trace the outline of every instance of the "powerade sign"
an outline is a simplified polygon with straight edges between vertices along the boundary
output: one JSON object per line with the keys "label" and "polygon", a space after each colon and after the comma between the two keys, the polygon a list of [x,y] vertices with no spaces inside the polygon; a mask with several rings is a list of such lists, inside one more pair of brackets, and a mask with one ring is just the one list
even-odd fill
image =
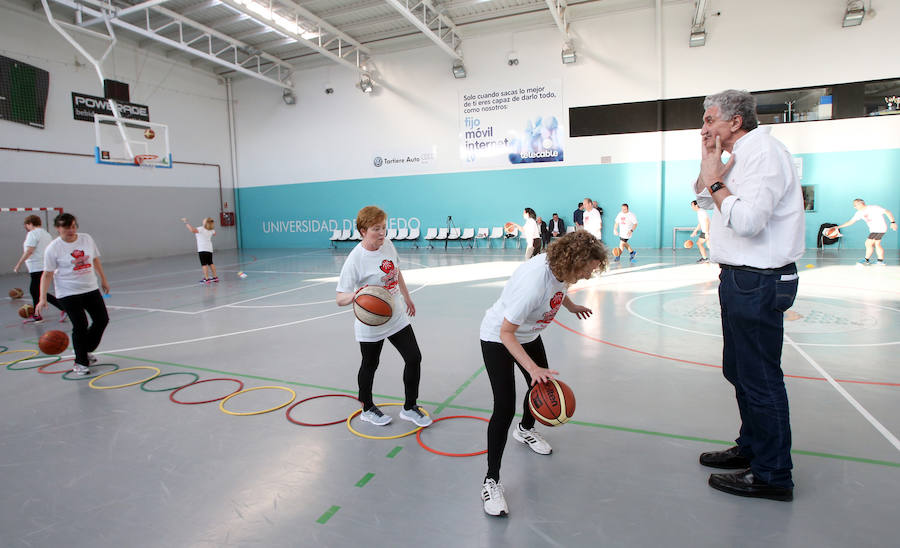
{"label": "powerade sign", "polygon": [[[109,100],[101,97],[92,96],[76,92],[72,92],[72,103],[74,119],[76,120],[94,122],[94,114],[113,115]],[[121,118],[140,120],[150,122],[149,106],[123,102],[115,102]]]}

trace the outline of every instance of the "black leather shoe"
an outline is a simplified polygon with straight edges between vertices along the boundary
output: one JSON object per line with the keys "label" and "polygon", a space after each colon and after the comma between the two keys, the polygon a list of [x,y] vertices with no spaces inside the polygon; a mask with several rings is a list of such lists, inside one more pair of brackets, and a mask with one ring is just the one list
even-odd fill
{"label": "black leather shoe", "polygon": [[709,485],[715,489],[731,494],[739,496],[770,499],[780,501],[789,501],[793,500],[792,488],[773,485],[763,482],[755,478],[752,471],[748,469],[740,472],[727,474],[711,474],[709,478]]}
{"label": "black leather shoe", "polygon": [[752,460],[739,454],[739,446],[735,446],[723,451],[706,452],[701,454],[699,460],[700,464],[710,467],[722,469],[746,469],[750,467]]}

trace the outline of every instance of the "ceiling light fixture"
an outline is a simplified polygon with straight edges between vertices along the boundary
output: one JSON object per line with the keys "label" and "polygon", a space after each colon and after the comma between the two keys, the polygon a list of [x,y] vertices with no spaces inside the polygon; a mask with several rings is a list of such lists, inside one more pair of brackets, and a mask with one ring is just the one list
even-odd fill
{"label": "ceiling light fixture", "polygon": [[359,85],[360,89],[365,93],[371,93],[373,90],[373,83],[371,78],[369,74],[361,74]]}
{"label": "ceiling light fixture", "polygon": [[563,49],[561,53],[562,64],[572,64],[576,62],[576,53],[574,49],[570,44],[566,44]]}
{"label": "ceiling light fixture", "polygon": [[466,70],[461,60],[458,60],[453,63],[452,68],[452,72],[454,77],[458,79],[466,78],[467,74]]}
{"label": "ceiling light fixture", "polygon": [[704,46],[706,39],[706,32],[704,26],[698,26],[693,28],[690,35],[689,44],[690,47],[695,47]]}
{"label": "ceiling light fixture", "polygon": [[842,27],[860,26],[863,21],[866,12],[865,7],[863,2],[859,0],[850,0],[847,5],[843,19]]}

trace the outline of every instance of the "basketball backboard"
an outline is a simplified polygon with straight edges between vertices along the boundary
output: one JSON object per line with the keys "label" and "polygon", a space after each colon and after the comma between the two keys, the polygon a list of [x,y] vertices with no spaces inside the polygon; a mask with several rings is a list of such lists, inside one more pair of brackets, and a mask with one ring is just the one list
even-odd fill
{"label": "basketball backboard", "polygon": [[96,162],[101,164],[124,165],[147,167],[172,168],[172,161],[168,136],[168,125],[129,119],[121,119],[117,121],[115,117],[101,114],[95,114],[94,124],[96,137],[95,158]]}

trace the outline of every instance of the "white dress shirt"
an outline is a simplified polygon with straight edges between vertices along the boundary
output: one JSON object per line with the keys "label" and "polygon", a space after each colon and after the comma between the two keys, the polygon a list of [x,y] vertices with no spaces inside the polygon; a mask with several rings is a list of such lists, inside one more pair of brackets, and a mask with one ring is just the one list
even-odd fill
{"label": "white dress shirt", "polygon": [[723,181],[732,195],[724,199],[719,210],[706,188],[697,194],[698,206],[713,209],[710,231],[716,235],[716,245],[711,250],[710,255],[713,262],[738,266],[742,265],[766,269],[780,267],[796,261],[803,255],[805,243],[805,221],[801,187],[790,153],[782,143],[770,135],[770,127],[758,127],[738,139],[733,148],[734,164]]}

